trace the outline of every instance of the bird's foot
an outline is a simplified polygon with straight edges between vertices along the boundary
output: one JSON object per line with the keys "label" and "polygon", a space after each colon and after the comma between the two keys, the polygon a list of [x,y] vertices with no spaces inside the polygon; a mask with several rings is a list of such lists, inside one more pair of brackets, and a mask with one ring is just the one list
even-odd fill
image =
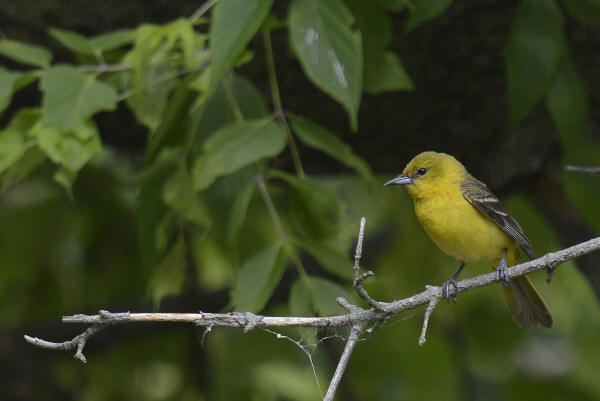
{"label": "bird's foot", "polygon": [[509,284],[508,273],[508,269],[506,261],[506,251],[505,249],[504,254],[497,267],[496,271],[498,280],[502,282],[506,289],[509,287],[508,282]]}
{"label": "bird's foot", "polygon": [[457,301],[457,296],[458,290],[456,278],[455,280],[454,277],[448,280],[442,284],[442,298],[447,300],[447,303],[449,306],[450,302],[450,298],[452,298],[453,302],[456,303]]}
{"label": "bird's foot", "polygon": [[546,280],[549,285],[551,282],[554,271],[557,265],[555,264],[550,264],[546,267],[547,273]]}

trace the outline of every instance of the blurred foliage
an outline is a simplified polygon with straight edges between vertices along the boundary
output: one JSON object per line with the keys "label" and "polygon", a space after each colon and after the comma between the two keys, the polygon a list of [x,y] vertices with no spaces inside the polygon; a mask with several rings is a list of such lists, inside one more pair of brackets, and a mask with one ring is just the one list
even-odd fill
{"label": "blurred foliage", "polygon": [[[433,24],[454,3],[450,0],[291,0],[284,16],[274,14],[272,0],[219,0],[208,14],[89,35],[53,27],[47,33],[72,55],[70,62],[56,62],[50,49],[8,38],[0,38],[0,112],[6,124],[0,130],[0,178],[2,186],[0,217],[0,351],[20,362],[7,361],[0,372],[7,384],[0,392],[1,399],[280,400],[315,400],[323,394],[343,345],[344,330],[282,329],[283,339],[271,332],[216,329],[210,332],[186,327],[121,327],[107,330],[90,341],[85,368],[66,355],[28,348],[24,355],[11,349],[23,333],[54,339],[72,337],[74,328],[56,324],[60,315],[108,310],[219,311],[239,310],[284,315],[329,315],[343,312],[334,299],[340,295],[358,303],[351,286],[352,249],[361,215],[368,217],[363,266],[376,272],[367,287],[376,299],[389,300],[412,295],[428,283],[441,283],[457,265],[434,247],[416,221],[408,196],[398,189],[382,190],[367,161],[360,157],[341,135],[308,118],[303,110],[283,111],[277,79],[287,73],[276,69],[269,38],[284,37],[308,81],[344,107],[352,131],[358,129],[362,91],[376,96],[389,91],[418,91],[390,42],[396,29],[408,34],[423,24]],[[488,287],[462,295],[457,305],[439,307],[431,319],[427,345],[417,347],[423,311],[412,311],[391,319],[374,337],[358,345],[337,399],[595,399],[600,396],[598,379],[600,311],[588,284],[569,262],[559,269],[550,288],[544,285],[542,274],[534,276],[556,318],[555,329],[522,331],[513,324],[496,287]],[[544,100],[570,163],[599,163],[600,145],[586,138],[590,109],[586,83],[579,74],[565,32],[567,18],[592,27],[600,26],[600,1],[521,0],[506,38],[507,118],[515,129]],[[96,119],[124,107],[148,133],[144,157],[121,154],[103,143]],[[527,232],[539,254],[559,248],[549,225],[523,197],[513,197],[506,204]],[[562,173],[567,190],[595,230],[600,230],[598,178]],[[343,175],[327,176],[318,171],[306,174],[298,144],[321,153],[348,169]],[[268,88],[252,82],[241,71],[264,56]],[[10,109],[15,97],[36,85],[37,103]],[[26,387],[18,385],[33,365],[38,367]],[[392,15],[405,14],[404,25],[393,27]],[[468,266],[469,274],[486,272],[490,267]]]}

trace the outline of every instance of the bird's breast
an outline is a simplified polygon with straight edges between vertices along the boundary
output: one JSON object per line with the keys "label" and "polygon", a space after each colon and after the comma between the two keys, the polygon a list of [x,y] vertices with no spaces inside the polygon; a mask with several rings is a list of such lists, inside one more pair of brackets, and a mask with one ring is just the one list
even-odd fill
{"label": "bird's breast", "polygon": [[515,241],[509,237],[492,221],[482,214],[465,199],[460,191],[441,191],[430,197],[415,199],[415,212],[421,224],[431,239],[441,250],[460,261],[468,263],[496,263],[501,256],[504,248],[511,249],[515,247]]}

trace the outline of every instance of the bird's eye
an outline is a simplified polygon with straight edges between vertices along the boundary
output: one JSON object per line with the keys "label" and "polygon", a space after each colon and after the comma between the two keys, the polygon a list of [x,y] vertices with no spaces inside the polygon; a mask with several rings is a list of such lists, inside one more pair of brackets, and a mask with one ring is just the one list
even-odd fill
{"label": "bird's eye", "polygon": [[421,176],[426,174],[428,170],[427,168],[419,168],[417,171],[418,174],[421,175]]}

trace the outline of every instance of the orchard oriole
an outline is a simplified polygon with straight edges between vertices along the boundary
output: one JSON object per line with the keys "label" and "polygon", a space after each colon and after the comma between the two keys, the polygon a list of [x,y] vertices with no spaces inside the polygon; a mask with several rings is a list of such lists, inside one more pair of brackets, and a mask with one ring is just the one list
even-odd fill
{"label": "orchard oriole", "polygon": [[530,259],[535,258],[531,243],[519,225],[487,187],[485,184],[471,176],[460,162],[448,154],[432,152],[424,152],[413,158],[407,165],[402,174],[389,181],[385,185],[404,185],[413,199],[416,216],[431,239],[442,251],[461,262],[459,269],[443,286],[443,296],[449,300],[452,286],[456,290],[456,279],[466,263],[491,263],[497,270],[499,278],[504,282],[503,291],[506,302],[514,320],[520,327],[529,328],[540,324],[546,327],[552,327],[553,319],[546,305],[527,277],[523,276],[508,281],[506,274],[507,267],[518,263],[518,250],[520,246]]}

